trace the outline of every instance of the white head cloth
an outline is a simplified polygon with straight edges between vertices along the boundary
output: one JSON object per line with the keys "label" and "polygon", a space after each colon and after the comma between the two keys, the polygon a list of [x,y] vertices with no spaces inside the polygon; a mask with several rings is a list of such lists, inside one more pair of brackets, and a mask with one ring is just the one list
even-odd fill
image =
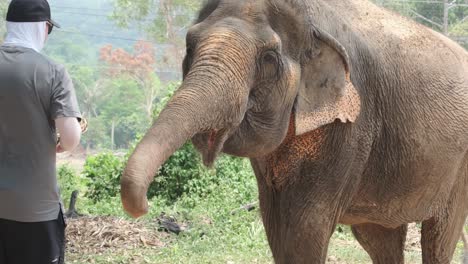
{"label": "white head cloth", "polygon": [[6,37],[3,45],[8,46],[18,46],[27,48],[31,48],[37,52],[41,51],[45,44],[46,38],[46,28],[47,26],[45,21],[41,22],[8,22],[8,20],[6,24],[7,32]]}

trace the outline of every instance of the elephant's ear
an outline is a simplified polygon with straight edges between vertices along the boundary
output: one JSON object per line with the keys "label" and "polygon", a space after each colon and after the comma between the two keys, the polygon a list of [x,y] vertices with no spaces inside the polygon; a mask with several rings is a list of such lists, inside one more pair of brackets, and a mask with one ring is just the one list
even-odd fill
{"label": "elephant's ear", "polygon": [[303,56],[302,63],[302,73],[301,82],[295,108],[295,121],[296,135],[300,135],[316,129],[322,126],[333,122],[338,119],[343,123],[350,122],[355,122],[360,112],[360,100],[358,92],[351,82],[350,75],[349,59],[346,50],[340,43],[329,34],[314,28],[314,40],[316,45]]}

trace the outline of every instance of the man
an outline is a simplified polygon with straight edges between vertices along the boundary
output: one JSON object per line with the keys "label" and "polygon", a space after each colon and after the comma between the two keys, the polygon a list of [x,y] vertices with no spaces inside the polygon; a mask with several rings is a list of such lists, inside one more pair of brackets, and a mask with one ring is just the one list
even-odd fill
{"label": "man", "polygon": [[[4,43],[0,48],[0,264],[37,264],[64,263],[64,244],[65,222],[62,214],[56,176],[56,152],[73,150],[79,143],[81,134],[79,122],[81,118],[73,85],[66,70],[39,53],[45,44],[47,37],[58,24],[51,20],[50,7],[46,0],[11,0],[7,15],[7,35]],[[60,143],[56,144],[56,128],[60,135]]]}

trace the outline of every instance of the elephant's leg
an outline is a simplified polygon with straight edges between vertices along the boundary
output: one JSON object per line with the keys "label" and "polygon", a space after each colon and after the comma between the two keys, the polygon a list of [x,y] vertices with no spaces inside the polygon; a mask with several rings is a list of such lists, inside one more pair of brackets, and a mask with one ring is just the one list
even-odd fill
{"label": "elephant's leg", "polygon": [[468,174],[463,170],[462,175],[454,185],[456,189],[454,189],[445,209],[444,208],[433,217],[423,222],[422,227],[422,235],[421,242],[423,257],[423,263],[428,264],[448,264],[451,262],[457,244],[460,239],[465,222],[468,213],[466,199],[467,201],[468,182],[466,178]]}
{"label": "elephant's leg", "polygon": [[374,224],[361,224],[359,225],[353,225],[352,230],[354,235],[361,245],[367,252],[371,258],[374,264],[404,264],[404,251],[407,229],[407,224],[403,225],[395,229],[390,229]]}
{"label": "elephant's leg", "polygon": [[261,205],[265,228],[270,246],[276,264],[325,264],[329,241],[335,226],[335,221],[332,215],[327,213],[328,205],[321,208],[313,206],[300,208],[293,205],[286,206],[283,201],[274,200],[268,201],[262,200]]}
{"label": "elephant's leg", "polygon": [[460,238],[461,231],[463,227],[464,221],[459,219],[462,217],[448,217],[444,219],[434,217],[423,222],[422,237],[421,242],[423,254],[423,263],[428,264],[447,264],[451,263],[456,246]]}
{"label": "elephant's leg", "polygon": [[[270,247],[272,251],[276,264],[303,264],[325,264],[330,238],[338,221],[347,209],[358,189],[363,168],[358,166],[352,167],[354,160],[360,158],[365,159],[366,157],[354,156],[353,145],[340,143],[339,146],[347,146],[335,151],[335,143],[334,136],[339,140],[350,132],[349,127],[343,126],[343,130],[338,129],[326,136],[324,131],[317,129],[318,136],[312,133],[298,141],[293,140],[285,144],[274,154],[266,159],[252,160],[252,165],[258,180],[259,196],[262,216]],[[334,148],[333,155],[324,155],[309,151],[317,148],[323,149]],[[322,142],[321,136],[329,137],[326,142]],[[337,123],[338,128],[343,125]]]}
{"label": "elephant's leg", "polygon": [[421,245],[423,253],[423,263],[428,264],[438,263],[443,264],[449,264],[452,260],[455,249],[460,237],[466,215],[453,209],[448,210],[452,212],[442,217],[434,217],[423,222]]}
{"label": "elephant's leg", "polygon": [[[330,238],[336,226],[336,224],[341,212],[345,211],[342,204],[349,199],[341,197],[337,199],[320,197],[317,190],[310,193],[306,191],[307,186],[302,189],[302,187],[295,186],[286,190],[278,191],[260,186],[260,205],[264,224],[268,239],[276,264],[324,264],[326,259]],[[327,191],[322,193],[329,194]]]}

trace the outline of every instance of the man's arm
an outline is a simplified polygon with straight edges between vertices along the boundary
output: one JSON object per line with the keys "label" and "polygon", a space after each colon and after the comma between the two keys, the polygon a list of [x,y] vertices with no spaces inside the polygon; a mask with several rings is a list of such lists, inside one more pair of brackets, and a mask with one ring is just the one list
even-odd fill
{"label": "man's arm", "polygon": [[71,151],[77,147],[80,142],[81,136],[81,128],[77,118],[69,117],[60,117],[55,120],[56,129],[60,135],[60,141],[57,147],[57,152]]}
{"label": "man's arm", "polygon": [[54,81],[51,96],[51,105],[50,110],[51,116],[55,123],[56,129],[60,136],[60,140],[57,145],[56,152],[71,151],[79,144],[81,136],[81,128],[78,120],[82,118],[80,113],[74,87],[71,79],[68,73],[63,66],[59,66],[55,70],[53,79]]}

